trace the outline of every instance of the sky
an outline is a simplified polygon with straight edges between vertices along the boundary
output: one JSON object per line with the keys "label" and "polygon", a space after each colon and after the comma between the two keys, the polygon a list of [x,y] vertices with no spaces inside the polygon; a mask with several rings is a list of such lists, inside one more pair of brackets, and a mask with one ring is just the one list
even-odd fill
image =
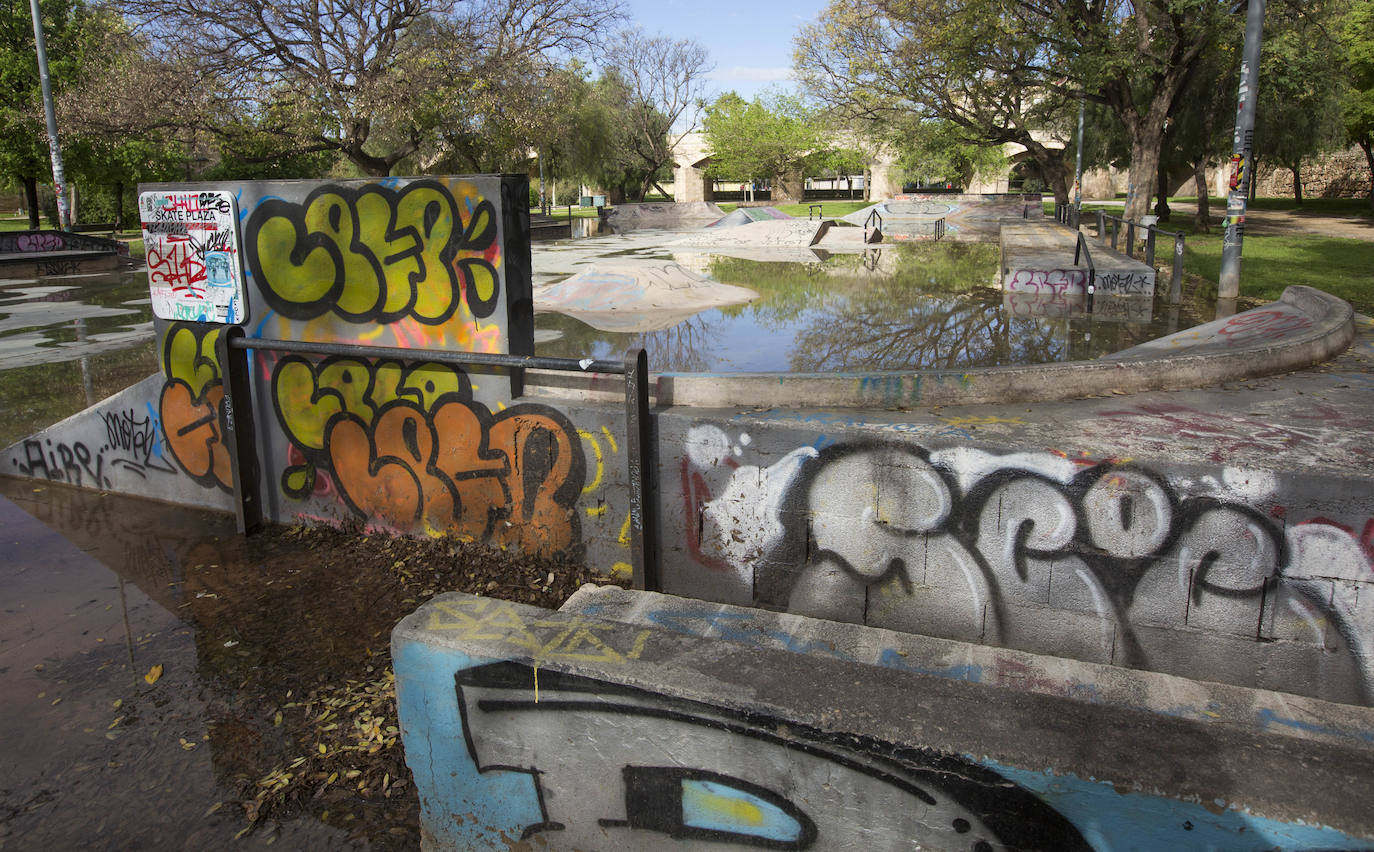
{"label": "sky", "polygon": [[802,25],[814,21],[827,4],[824,0],[627,0],[628,12],[634,23],[651,35],[660,34],[679,39],[690,38],[706,47],[715,66],[710,82],[713,95],[733,90],[746,98],[752,98],[771,86],[791,88],[789,77],[792,61],[793,39]]}

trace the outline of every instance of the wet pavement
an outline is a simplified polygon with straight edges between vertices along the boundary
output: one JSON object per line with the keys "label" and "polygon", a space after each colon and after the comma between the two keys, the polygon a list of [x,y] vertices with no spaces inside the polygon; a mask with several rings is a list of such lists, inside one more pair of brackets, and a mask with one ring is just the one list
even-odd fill
{"label": "wet pavement", "polygon": [[208,575],[244,568],[251,554],[234,535],[233,517],[0,477],[0,590],[0,718],[5,720],[0,762],[0,849],[64,849],[367,848],[367,841],[313,819],[300,818],[266,824],[236,840],[250,823],[240,802],[244,797],[244,747],[233,709],[240,693],[255,689],[251,673],[206,651],[232,641],[197,623],[192,611]]}

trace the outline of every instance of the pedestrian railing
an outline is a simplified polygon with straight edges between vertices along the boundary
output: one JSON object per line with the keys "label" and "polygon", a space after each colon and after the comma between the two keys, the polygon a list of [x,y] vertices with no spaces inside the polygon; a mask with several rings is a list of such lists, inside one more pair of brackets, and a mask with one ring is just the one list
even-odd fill
{"label": "pedestrian railing", "polygon": [[1082,231],[1076,231],[1076,242],[1074,260],[1074,265],[1079,266],[1083,261],[1087,268],[1086,273],[1085,290],[1087,302],[1086,309],[1088,313],[1092,313],[1095,290],[1095,267],[1086,240]]}
{"label": "pedestrian railing", "polygon": [[625,376],[626,449],[629,486],[631,562],[635,589],[658,590],[660,586],[657,561],[657,510],[651,486],[655,468],[649,408],[647,358],[644,348],[629,349],[623,361],[560,358],[520,355],[370,346],[354,344],[294,341],[247,337],[242,328],[230,326],[218,337],[217,352],[223,381],[226,435],[224,439],[230,455],[234,503],[239,533],[248,534],[262,522],[262,497],[258,493],[259,469],[248,359],[248,350],[390,359],[405,362],[430,362],[456,366],[470,365],[509,368],[513,399],[522,396],[525,368],[584,373],[619,374]]}
{"label": "pedestrian railing", "polygon": [[1181,300],[1181,286],[1185,237],[1182,233],[1159,229],[1152,223],[1134,223],[1123,218],[1110,215],[1099,209],[1095,211],[1097,222],[1097,234],[1099,241],[1105,241],[1106,223],[1111,221],[1111,248],[1117,250],[1120,231],[1125,228],[1125,255],[1135,258],[1137,227],[1145,232],[1143,262],[1151,267],[1155,266],[1157,236],[1163,235],[1174,239],[1170,287],[1168,297],[1169,304],[1178,304]]}
{"label": "pedestrian railing", "polygon": [[883,218],[875,207],[866,218],[863,225],[864,231],[864,244],[869,243],[870,227],[879,232],[882,230],[883,222]]}

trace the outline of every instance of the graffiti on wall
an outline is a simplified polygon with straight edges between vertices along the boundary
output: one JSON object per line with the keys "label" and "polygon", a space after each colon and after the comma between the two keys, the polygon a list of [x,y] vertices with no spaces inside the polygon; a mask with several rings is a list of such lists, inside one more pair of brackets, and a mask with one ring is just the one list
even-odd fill
{"label": "graffiti on wall", "polygon": [[184,472],[202,486],[229,492],[232,488],[232,472],[229,451],[224,439],[226,432],[223,384],[215,348],[221,327],[195,323],[173,323],[165,330],[161,352],[164,383],[160,394],[158,410],[165,446]]}
{"label": "graffiti on wall", "polygon": [[738,455],[747,435],[732,440],[716,426],[699,426],[689,432],[682,494],[697,561],[751,587],[756,603],[808,615],[987,644],[1017,646],[1027,634],[1049,631],[1060,644],[1057,653],[1150,668],[1152,628],[1197,630],[1250,639],[1287,639],[1347,651],[1369,701],[1374,696],[1374,562],[1357,534],[1329,523],[1286,525],[1260,508],[1278,487],[1272,474],[1229,469],[1217,486],[1192,493],[1145,466],[1113,461],[1090,463],[1046,453],[993,454],[965,446],[932,451],[908,445],[842,443],[800,448],[767,466],[747,465]]}
{"label": "graffiti on wall", "polygon": [[456,199],[449,186],[435,179],[410,181],[399,188],[377,183],[358,186],[326,185],[317,188],[300,204],[270,197],[253,208],[245,231],[246,253],[252,275],[272,309],[291,319],[309,319],[331,313],[350,323],[391,323],[410,318],[427,325],[442,325],[464,304],[474,317],[485,318],[494,313],[500,293],[500,258],[499,221],[494,203],[471,192]]}
{"label": "graffiti on wall", "polygon": [[139,206],[145,243],[149,285],[154,314],[163,319],[205,322],[238,323],[245,317],[244,289],[239,255],[238,218],[233,195],[226,191],[148,191],[140,194]]}
{"label": "graffiti on wall", "polygon": [[[770,849],[879,848],[899,837],[914,848],[1025,848],[1073,850],[1090,848],[1074,826],[1036,796],[983,766],[925,749],[901,748],[860,736],[824,734],[804,726],[572,674],[542,671],[512,660],[457,671],[458,706],[470,759],[480,772],[528,773],[539,805],[523,829],[522,839],[541,835],[568,848],[648,848],[671,839]],[[568,731],[578,732],[572,748]]]}
{"label": "graffiti on wall", "polygon": [[279,486],[286,496],[297,499],[334,494],[357,516],[395,529],[433,534],[448,533],[544,553],[566,551],[580,543],[577,503],[586,479],[586,463],[579,432],[561,412],[543,405],[519,404],[494,413],[471,398],[471,379],[459,369],[432,363],[405,365],[393,361],[334,357],[315,362],[293,355],[280,358],[272,369],[271,398],[278,422],[291,445]]}

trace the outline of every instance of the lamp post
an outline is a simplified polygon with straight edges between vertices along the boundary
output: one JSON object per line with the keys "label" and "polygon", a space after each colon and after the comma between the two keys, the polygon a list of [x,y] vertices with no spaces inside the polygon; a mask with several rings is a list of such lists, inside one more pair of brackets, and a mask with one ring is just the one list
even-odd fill
{"label": "lamp post", "polygon": [[1243,235],[1249,185],[1253,180],[1253,134],[1265,0],[1248,0],[1248,10],[1238,95],[1238,112],[1233,141],[1232,169],[1229,187],[1218,289],[1218,299],[1234,300],[1239,296],[1240,275]]}
{"label": "lamp post", "polygon": [[71,227],[70,214],[66,197],[65,175],[60,150],[50,76],[46,52],[46,46],[39,5],[39,0],[30,0],[31,14],[33,22],[35,41],[50,152],[59,223],[60,229],[67,230]]}

